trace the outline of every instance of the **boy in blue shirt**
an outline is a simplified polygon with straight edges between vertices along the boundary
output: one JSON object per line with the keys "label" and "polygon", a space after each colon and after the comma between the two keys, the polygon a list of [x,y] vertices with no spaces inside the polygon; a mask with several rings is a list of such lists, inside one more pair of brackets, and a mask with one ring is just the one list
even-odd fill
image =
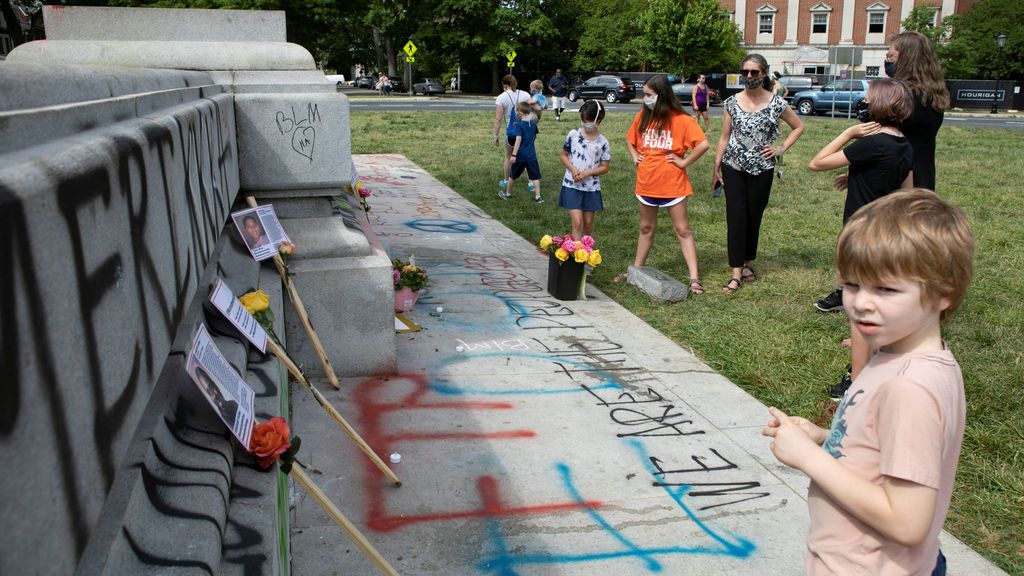
{"label": "boy in blue shirt", "polygon": [[539,186],[541,175],[534,144],[537,136],[537,118],[531,105],[527,102],[522,102],[515,106],[519,119],[513,126],[515,141],[510,159],[512,163],[510,170],[507,188],[498,192],[499,197],[506,199],[510,198],[512,189],[516,179],[526,170],[534,194],[533,203],[543,203]]}

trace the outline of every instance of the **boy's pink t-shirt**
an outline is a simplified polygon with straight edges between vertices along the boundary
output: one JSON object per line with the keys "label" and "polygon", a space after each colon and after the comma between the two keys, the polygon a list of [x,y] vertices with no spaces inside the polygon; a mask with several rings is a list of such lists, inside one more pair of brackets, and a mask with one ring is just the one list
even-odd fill
{"label": "boy's pink t-shirt", "polygon": [[937,497],[930,530],[926,539],[918,546],[906,547],[890,541],[842,508],[812,481],[808,495],[810,529],[807,542],[806,573],[810,575],[828,574],[899,575],[930,575],[935,566],[939,550],[938,536],[943,526],[949,506],[964,432],[966,406],[961,369],[950,351],[944,350],[899,355],[880,352],[875,355],[846,393],[834,417],[830,434],[822,447],[858,476],[880,486],[885,476],[903,479],[936,489]]}

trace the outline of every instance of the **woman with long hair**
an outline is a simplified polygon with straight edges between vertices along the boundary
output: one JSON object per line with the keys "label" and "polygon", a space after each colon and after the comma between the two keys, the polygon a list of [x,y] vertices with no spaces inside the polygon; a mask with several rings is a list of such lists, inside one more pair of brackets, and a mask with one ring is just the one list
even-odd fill
{"label": "woman with long hair", "polygon": [[[751,266],[757,255],[761,219],[769,200],[775,163],[802,136],[804,125],[784,99],[774,93],[774,83],[769,74],[767,61],[760,54],[750,54],[741,61],[741,73],[745,86],[743,91],[728,98],[724,104],[722,131],[717,147],[712,180],[712,188],[725,184],[728,258],[733,277],[721,288],[727,294],[734,294],[743,283],[756,281],[758,277]],[[780,119],[793,129],[781,145],[774,144],[780,135],[779,124]]]}
{"label": "woman with long hair", "polygon": [[906,31],[895,35],[892,39],[885,58],[884,68],[887,75],[906,84],[914,98],[914,109],[911,115],[900,127],[900,131],[906,136],[912,147],[914,157],[913,170],[914,186],[934,190],[936,185],[935,170],[935,155],[936,137],[950,103],[950,96],[932,43],[925,35],[915,31]]}
{"label": "woman with long hair", "polygon": [[[512,163],[511,158],[513,148],[515,144],[515,135],[512,129],[517,120],[516,108],[519,103],[530,100],[530,94],[517,88],[517,79],[511,74],[506,74],[501,81],[503,92],[495,98],[495,110],[493,128],[493,141],[495,146],[499,146],[499,140],[503,141],[504,156],[502,178],[499,182],[499,196],[505,199],[507,192],[509,173]],[[504,123],[504,133],[499,137]]]}
{"label": "woman with long hair", "polygon": [[[634,266],[643,266],[653,244],[659,208],[665,208],[669,213],[688,271],[690,293],[696,295],[703,294],[704,290],[699,278],[696,245],[688,222],[687,199],[694,193],[686,169],[708,150],[709,146],[705,135],[696,121],[684,111],[665,76],[659,75],[648,80],[643,87],[643,105],[634,120],[627,134],[627,147],[637,169],[635,190],[640,212],[640,226]],[[626,276],[621,274],[614,281],[621,282]]]}

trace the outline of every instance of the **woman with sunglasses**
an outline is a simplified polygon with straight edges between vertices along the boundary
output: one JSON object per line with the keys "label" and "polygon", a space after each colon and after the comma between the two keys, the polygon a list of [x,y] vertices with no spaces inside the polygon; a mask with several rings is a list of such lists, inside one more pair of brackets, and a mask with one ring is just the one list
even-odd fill
{"label": "woman with sunglasses", "polygon": [[[723,293],[733,294],[746,282],[755,282],[758,277],[750,266],[756,258],[761,220],[768,203],[776,160],[800,138],[804,129],[803,124],[784,99],[773,93],[774,83],[768,75],[768,63],[760,54],[749,54],[741,63],[740,73],[745,85],[745,90],[726,99],[724,106],[722,132],[718,143],[713,171],[712,188],[724,184],[726,203],[728,257],[733,276],[723,287]],[[781,145],[774,144],[780,135],[779,118],[791,127],[791,132]]]}

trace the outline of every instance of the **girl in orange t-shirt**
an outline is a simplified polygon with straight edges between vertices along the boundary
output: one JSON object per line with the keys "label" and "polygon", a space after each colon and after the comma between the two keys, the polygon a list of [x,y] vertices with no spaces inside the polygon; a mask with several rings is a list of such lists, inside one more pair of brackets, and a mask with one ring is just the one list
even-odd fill
{"label": "girl in orange t-shirt", "polygon": [[[706,137],[696,121],[684,111],[663,74],[647,80],[643,88],[643,107],[634,120],[627,134],[628,149],[637,169],[635,192],[640,209],[640,227],[634,266],[643,266],[653,244],[659,207],[667,209],[688,268],[690,292],[695,295],[704,294],[704,289],[699,280],[696,246],[688,221],[687,200],[694,192],[685,169],[709,149]],[[621,273],[614,281],[621,282],[626,276]]]}

